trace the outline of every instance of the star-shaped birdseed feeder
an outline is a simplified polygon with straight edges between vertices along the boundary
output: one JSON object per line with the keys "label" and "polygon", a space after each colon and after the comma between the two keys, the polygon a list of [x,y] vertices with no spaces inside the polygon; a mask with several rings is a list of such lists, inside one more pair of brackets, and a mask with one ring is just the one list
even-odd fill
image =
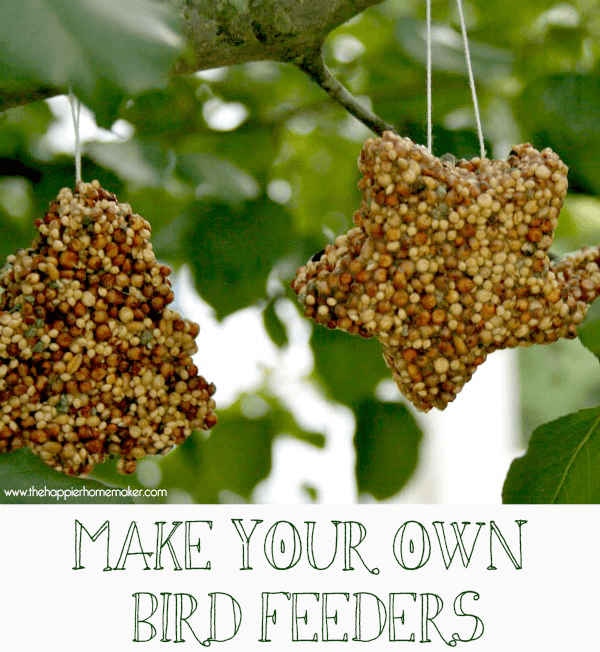
{"label": "star-shaped birdseed feeder", "polygon": [[528,144],[515,146],[507,160],[475,159],[454,161],[437,158],[409,139],[386,131],[382,137],[366,141],[359,160],[363,198],[361,209],[354,214],[355,227],[298,270],[292,286],[305,308],[305,315],[320,324],[382,341],[384,357],[401,392],[420,410],[444,409],[457,395],[489,353],[499,349],[554,342],[561,337],[573,338],[600,286],[599,248],[584,249],[553,264],[548,255],[567,187],[567,167],[549,147],[539,152]]}

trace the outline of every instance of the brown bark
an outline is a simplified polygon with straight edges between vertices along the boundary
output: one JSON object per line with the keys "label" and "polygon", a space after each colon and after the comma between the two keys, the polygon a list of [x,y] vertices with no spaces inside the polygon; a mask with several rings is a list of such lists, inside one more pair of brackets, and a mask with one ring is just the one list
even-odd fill
{"label": "brown bark", "polygon": [[181,60],[176,69],[181,72],[187,72],[254,61],[268,60],[298,64],[306,52],[320,48],[328,34],[334,29],[371,6],[378,4],[383,0],[176,0],[182,14],[185,35],[192,48],[193,60]]}

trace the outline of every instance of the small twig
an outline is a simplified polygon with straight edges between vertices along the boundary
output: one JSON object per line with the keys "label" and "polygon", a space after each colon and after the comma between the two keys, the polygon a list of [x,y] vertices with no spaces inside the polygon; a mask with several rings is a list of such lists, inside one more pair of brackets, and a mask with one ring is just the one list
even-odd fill
{"label": "small twig", "polygon": [[0,89],[0,113],[8,109],[28,104],[33,102],[50,98],[60,94],[64,94],[67,90],[56,87],[44,86],[36,87],[34,84],[28,85],[24,83],[9,85]]}
{"label": "small twig", "polygon": [[380,136],[387,130],[396,133],[396,129],[361,104],[335,77],[325,63],[321,48],[305,55],[297,65],[307,75],[327,92],[332,99],[341,105],[351,114],[373,131]]}

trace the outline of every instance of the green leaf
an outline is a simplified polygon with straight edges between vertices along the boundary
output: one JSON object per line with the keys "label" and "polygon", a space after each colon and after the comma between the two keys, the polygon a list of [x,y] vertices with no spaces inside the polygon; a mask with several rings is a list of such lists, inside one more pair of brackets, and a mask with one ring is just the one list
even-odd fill
{"label": "green leaf", "polygon": [[202,105],[196,94],[200,80],[193,76],[181,76],[171,78],[167,88],[153,89],[139,95],[129,104],[123,113],[123,117],[134,125],[137,134],[144,137],[155,136],[170,146],[178,139],[186,136],[193,132],[202,121]]}
{"label": "green leaf", "polygon": [[531,503],[554,504],[600,504],[600,406],[567,415],[537,428],[532,435],[526,454],[512,462],[503,489],[503,502],[525,504]]}
{"label": "green leaf", "polygon": [[[123,196],[122,201],[127,201],[135,212],[144,217],[151,225],[153,234],[151,238],[155,249],[160,250],[159,254],[164,255],[163,249],[173,249],[173,254],[177,263],[185,262],[177,258],[182,252],[178,243],[173,243],[175,232],[174,227],[178,221],[178,218],[193,200],[193,194],[182,194],[174,195],[166,189],[160,186],[145,186],[134,189],[129,188],[127,194]],[[162,239],[162,244],[158,242]]]}
{"label": "green leaf", "polygon": [[263,323],[268,334],[277,347],[281,348],[287,345],[289,341],[286,328],[285,326],[277,314],[275,308],[276,300],[272,299],[267,304],[264,309],[262,314],[263,318]]}
{"label": "green leaf", "polygon": [[289,214],[284,208],[263,198],[254,202],[246,203],[237,207],[221,203],[194,203],[183,217],[187,224],[183,245],[184,259],[190,261],[198,290],[202,297],[212,305],[220,319],[265,297],[267,279],[275,263],[289,254],[294,249],[293,231]]}
{"label": "green leaf", "polygon": [[0,87],[9,85],[16,79],[65,88],[71,86],[84,102],[93,108],[102,110],[103,106],[120,93],[133,94],[161,85],[166,81],[168,72],[183,47],[183,40],[176,28],[176,14],[168,4],[144,0],[133,3],[124,3],[119,0],[74,1],[70,0],[6,0],[2,6],[2,20],[0,24]]}
{"label": "green leaf", "polygon": [[0,208],[0,230],[2,233],[2,238],[0,238],[0,267],[3,266],[8,255],[14,253],[20,248],[25,248],[30,246],[33,236],[33,229],[25,227],[15,224],[14,220],[10,218],[2,208]]}
{"label": "green leaf", "polygon": [[[441,70],[465,75],[467,71],[464,52],[464,46],[460,32],[446,26],[433,25],[432,34],[432,69]],[[474,41],[472,38],[469,46],[474,77],[484,80],[496,77],[503,77],[510,73],[513,56],[510,51]],[[413,60],[425,63],[426,54],[425,23],[408,17],[404,18],[398,21],[396,29],[396,38],[405,51],[410,55]]]}
{"label": "green leaf", "polygon": [[357,336],[352,336],[338,330],[330,330],[320,326],[314,326],[310,343],[314,354],[316,375],[324,384],[328,394],[336,401],[349,405],[360,403],[363,399],[373,397],[376,386],[383,379],[391,375],[384,361],[381,344],[375,339],[365,340]]}
{"label": "green leaf", "polygon": [[555,150],[569,167],[569,184],[571,192],[584,192],[595,196],[600,190],[600,179],[598,172],[600,165],[600,115],[598,111],[600,100],[600,79],[598,75],[561,74],[534,80],[526,87],[521,95],[517,106],[518,116],[526,127],[534,134],[533,141],[544,147],[548,146]]}
{"label": "green leaf", "polygon": [[178,150],[181,154],[210,153],[228,161],[251,174],[260,180],[264,180],[277,154],[279,141],[278,130],[274,128],[273,124],[261,124],[254,121],[249,121],[237,129],[224,135],[222,132],[217,132],[204,128],[197,132],[188,129],[188,134],[182,141]]}
{"label": "green leaf", "polygon": [[361,403],[356,411],[357,427],[354,442],[357,454],[356,473],[359,492],[372,494],[378,500],[386,499],[394,495],[404,487],[416,469],[419,449],[422,433],[416,421],[406,406],[400,403],[385,403],[367,400]]}
{"label": "green leaf", "polygon": [[[71,496],[67,498],[48,496],[35,496],[28,493],[33,489],[40,491],[46,490],[53,492],[71,490],[80,491],[84,488],[88,490],[110,489],[109,486],[95,480],[72,477],[55,471],[27,448],[23,448],[13,452],[0,455],[0,487],[3,491],[0,495],[0,503],[27,504],[39,503],[48,504],[96,503],[105,504],[125,503],[129,504],[134,501],[130,498],[118,496],[113,497],[97,496]],[[22,496],[6,496],[8,490],[22,491],[26,494]]]}
{"label": "green leaf", "polygon": [[[29,150],[34,150],[39,139],[44,136],[48,127],[53,120],[53,116],[47,103],[43,102],[34,102],[25,106],[21,106],[9,109],[0,114],[0,157],[21,160],[29,158]],[[11,171],[12,175],[19,175],[26,170],[20,170],[17,163]],[[2,169],[2,174],[6,173],[7,169]]]}
{"label": "green leaf", "polygon": [[271,468],[271,451],[273,439],[277,433],[273,431],[271,420],[268,416],[265,418],[249,419],[242,414],[231,411],[221,419],[219,425],[205,444],[205,465],[204,470],[206,483],[220,490],[226,489],[248,499],[255,486],[269,475]]}
{"label": "green leaf", "polygon": [[216,198],[233,204],[256,198],[259,192],[259,187],[255,179],[248,173],[226,160],[208,153],[195,153],[178,155],[177,170],[184,180],[196,184],[196,198],[209,197]]}
{"label": "green leaf", "polygon": [[[293,212],[298,231],[304,235],[315,233],[322,234],[323,228],[328,223],[337,227],[337,232],[327,234],[328,239],[346,231],[351,222],[351,216],[360,204],[360,193],[356,186],[359,176],[356,162],[362,145],[347,140],[325,128],[314,129],[307,134],[297,133],[298,127],[293,119],[285,131],[282,146],[282,151],[273,166],[273,176],[284,179],[289,182],[292,188],[292,196],[289,202],[289,207]],[[313,120],[311,116],[300,115],[295,120],[304,118],[309,129]]]}
{"label": "green leaf", "polygon": [[129,180],[141,186],[159,186],[163,183],[168,171],[169,163],[167,153],[156,142],[134,138],[128,141],[120,143],[92,143],[86,146],[89,155],[97,164],[114,171],[122,180]]}
{"label": "green leaf", "polygon": [[586,348],[589,350],[600,360],[600,302],[595,302],[590,308],[583,322],[577,329],[579,338]]}

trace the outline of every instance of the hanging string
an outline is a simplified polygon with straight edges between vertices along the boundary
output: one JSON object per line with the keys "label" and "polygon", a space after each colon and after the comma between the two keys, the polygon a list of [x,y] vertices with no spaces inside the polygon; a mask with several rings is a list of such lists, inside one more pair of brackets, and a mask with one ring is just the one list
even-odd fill
{"label": "hanging string", "polygon": [[431,44],[431,0],[426,0],[427,18],[426,16],[427,28],[427,62],[426,64],[427,76],[427,148],[430,154],[432,153],[432,67]]}
{"label": "hanging string", "polygon": [[81,179],[81,153],[80,130],[80,122],[81,104],[79,99],[75,97],[70,87],[69,90],[69,97],[75,134],[75,180],[77,184]]}
{"label": "hanging string", "polygon": [[480,154],[481,158],[484,158],[486,153],[484,143],[482,128],[476,91],[472,67],[465,21],[463,11],[462,0],[457,0],[457,5],[461,26],[466,62],[468,71],[469,81],[473,101],[476,124],[480,147]]}

